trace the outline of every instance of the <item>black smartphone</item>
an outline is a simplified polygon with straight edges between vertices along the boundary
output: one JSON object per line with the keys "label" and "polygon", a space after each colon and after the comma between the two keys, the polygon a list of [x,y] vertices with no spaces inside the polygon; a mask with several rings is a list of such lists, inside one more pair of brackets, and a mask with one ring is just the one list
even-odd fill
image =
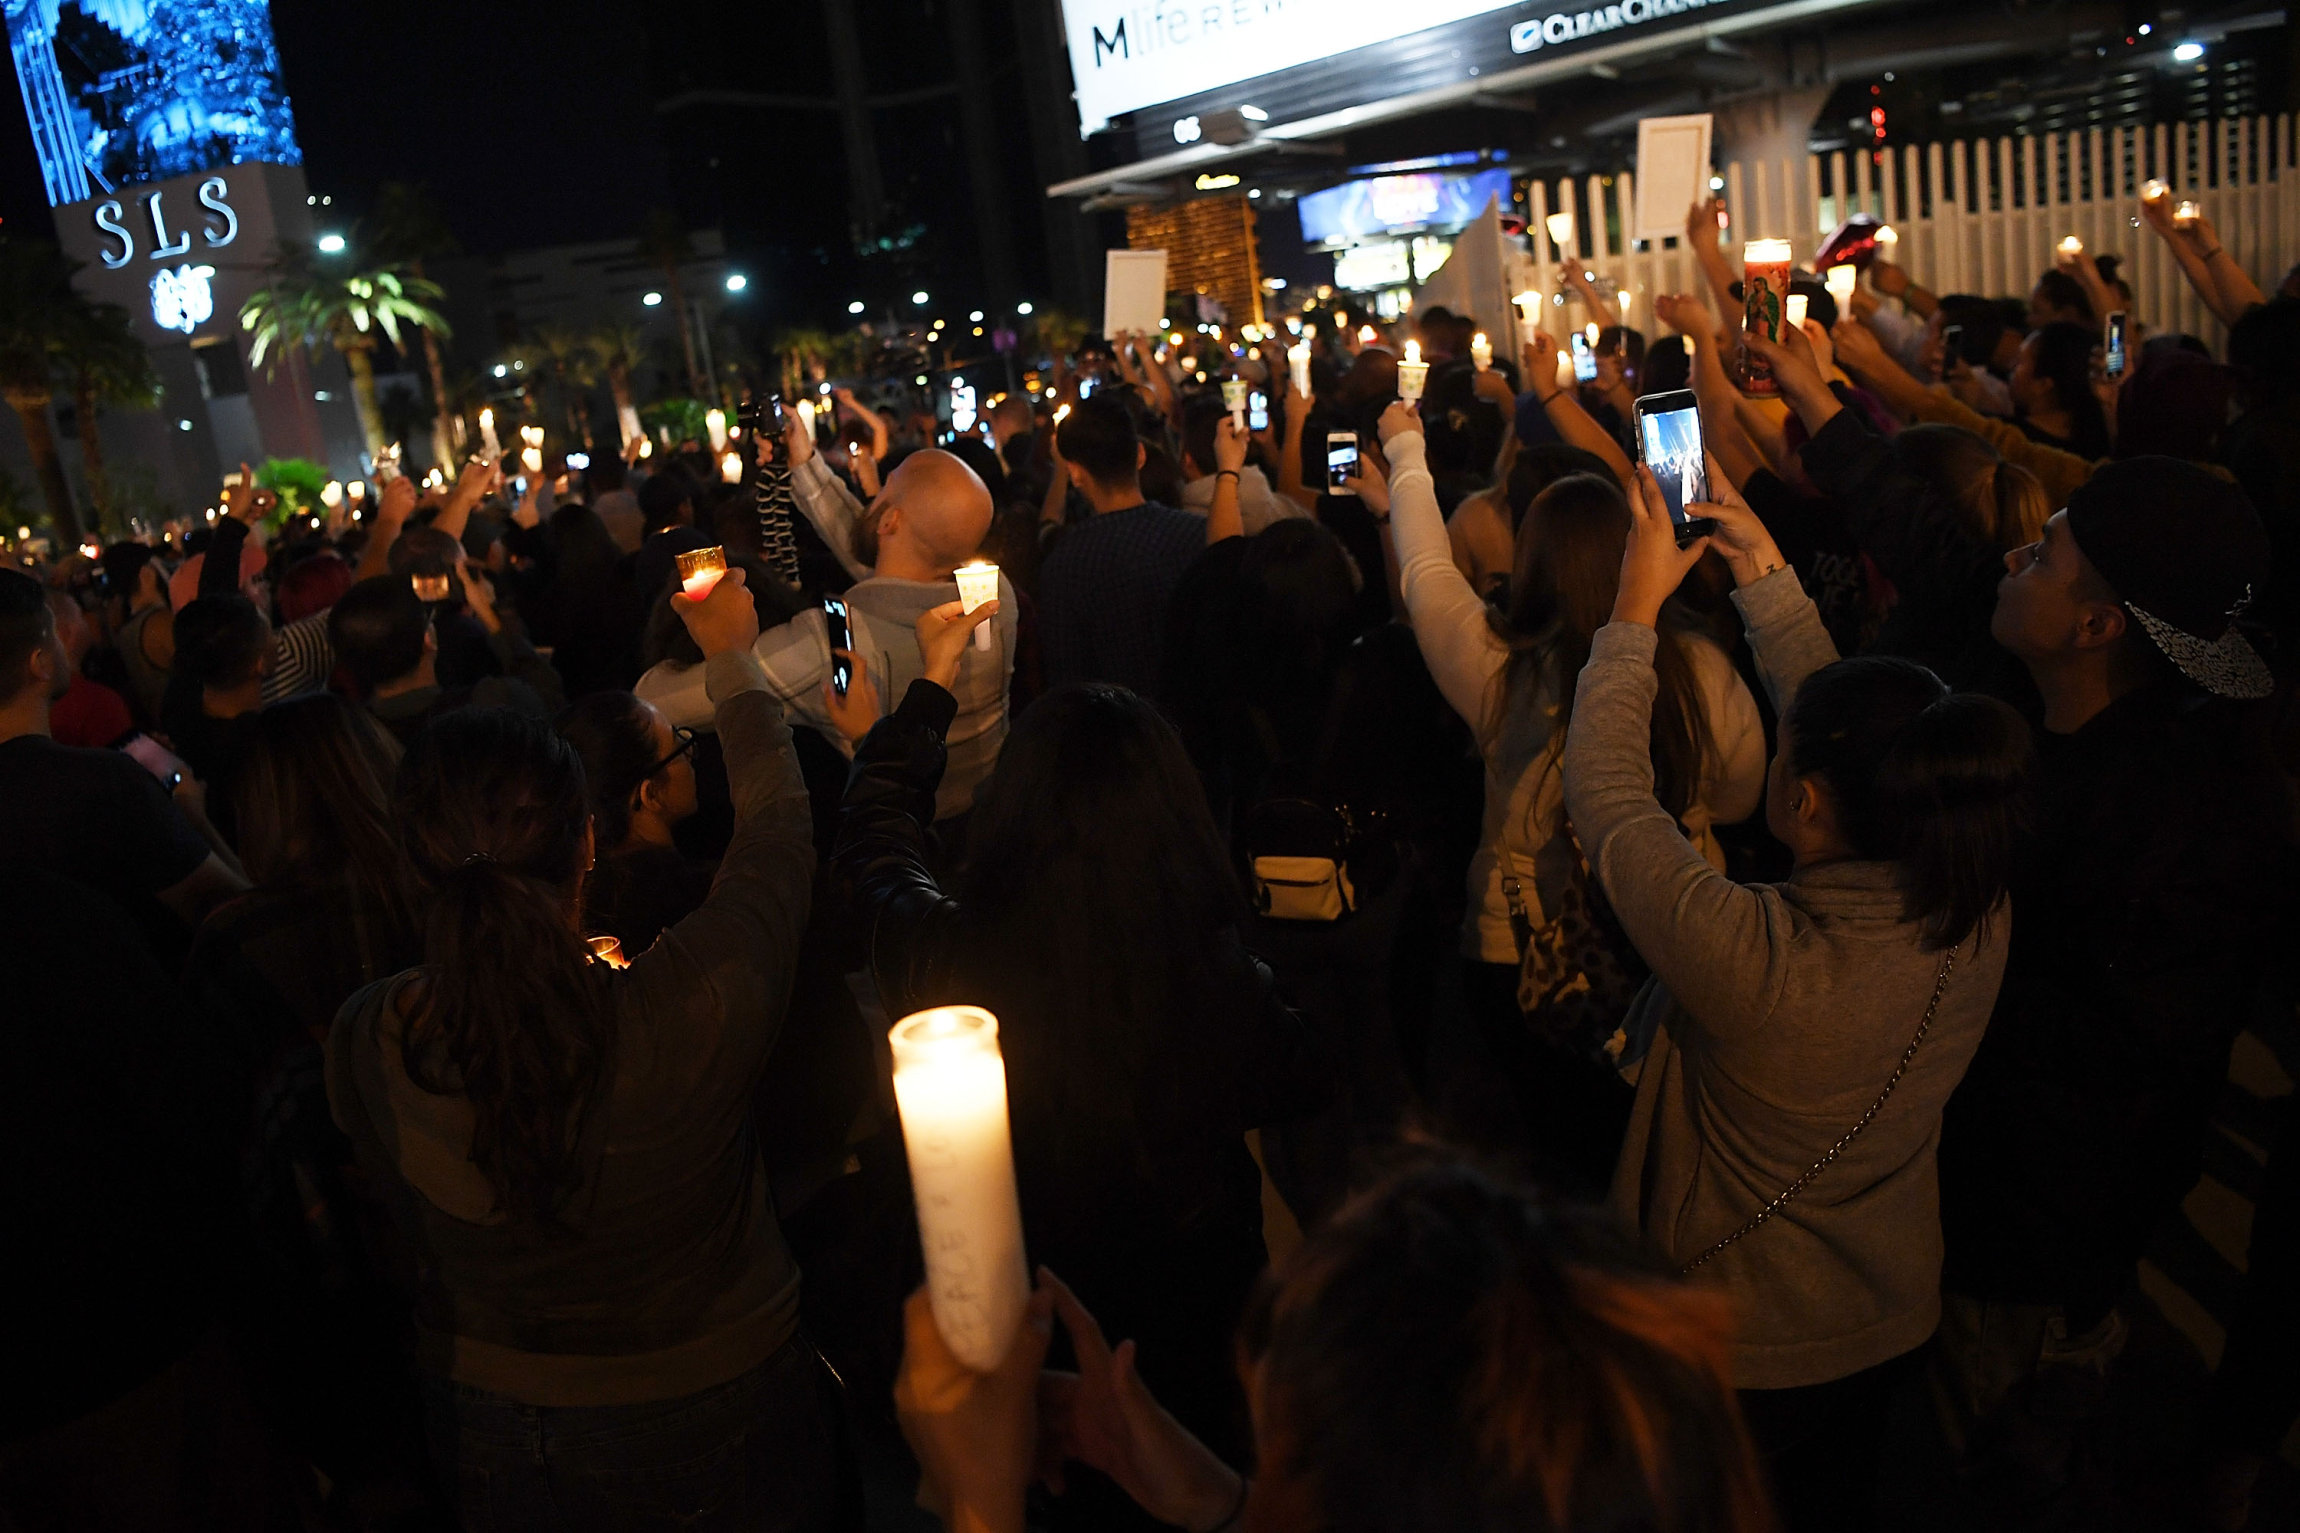
{"label": "black smartphone", "polygon": [[1697,397],[1688,389],[1645,395],[1636,401],[1640,456],[1657,480],[1677,529],[1677,540],[1681,547],[1717,530],[1714,518],[1687,516],[1687,506],[1711,500]]}
{"label": "black smartphone", "polygon": [[1248,429],[1252,432],[1261,432],[1269,429],[1270,419],[1268,405],[1268,396],[1264,392],[1257,390],[1249,394]]}
{"label": "black smartphone", "polygon": [[1355,495],[1355,491],[1346,487],[1345,480],[1359,476],[1360,451],[1356,434],[1348,432],[1328,432],[1326,451],[1326,482],[1328,494]]}
{"label": "black smartphone", "polygon": [[847,603],[839,596],[825,596],[820,604],[825,615],[829,647],[833,653],[832,685],[837,696],[843,698],[847,696],[852,680],[852,663],[843,651],[851,652],[852,642]]}
{"label": "black smartphone", "polygon": [[1594,381],[1597,375],[1595,354],[1586,333],[1581,331],[1574,331],[1570,341],[1573,363],[1573,373],[1576,380],[1582,382]]}
{"label": "black smartphone", "polygon": [[1942,370],[1944,374],[1958,361],[1962,359],[1963,327],[1959,325],[1947,325],[1942,332]]}
{"label": "black smartphone", "polygon": [[2105,375],[2112,379],[2123,377],[2127,367],[2127,345],[2126,340],[2127,316],[2125,311],[2113,311],[2106,316],[2104,331],[2104,359]]}

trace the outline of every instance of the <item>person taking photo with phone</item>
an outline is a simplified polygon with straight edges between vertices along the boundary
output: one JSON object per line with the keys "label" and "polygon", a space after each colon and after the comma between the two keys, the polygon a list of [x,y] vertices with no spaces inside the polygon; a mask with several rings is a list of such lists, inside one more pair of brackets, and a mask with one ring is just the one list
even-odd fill
{"label": "person taking photo with phone", "polygon": [[[1476,734],[1486,766],[1483,829],[1468,875],[1468,912],[1462,939],[1466,992],[1482,1038],[1513,1098],[1512,1149],[1530,1149],[1545,1166],[1594,1194],[1607,1184],[1628,1112],[1628,1094],[1603,1053],[1616,1017],[1594,1039],[1566,1026],[1553,1006],[1526,1003],[1528,963],[1565,968],[1586,957],[1562,936],[1562,921],[1587,899],[1580,845],[1563,801],[1561,757],[1589,647],[1616,601],[1632,516],[1616,483],[1584,473],[1558,479],[1533,499],[1519,528],[1507,609],[1489,608],[1455,564],[1424,456],[1420,420],[1413,406],[1393,402],[1379,422],[1388,463],[1390,519],[1406,611],[1437,687]],[[1724,862],[1710,827],[1737,822],[1757,807],[1763,787],[1764,740],[1755,702],[1723,651],[1688,625],[1670,621],[1654,649],[1661,698],[1642,735],[1661,798],[1694,856]]]}
{"label": "person taking photo with phone", "polygon": [[[1815,608],[1759,521],[1711,466],[1717,534],[1682,548],[1660,488],[1642,469],[1610,620],[1591,639],[1563,754],[1564,802],[1619,921],[1653,971],[1628,1020],[1639,1060],[1635,1110],[1611,1191],[1613,1206],[1673,1268],[1718,1283],[1735,1298],[1734,1376],[1792,1532],[1870,1526],[1885,1403],[1939,1322],[1942,1247],[1935,1162],[1942,1108],[1970,1061],[1996,998],[2012,917],[2006,894],[2025,811],[2031,752],[2027,727],[2005,703],[1950,688],[1917,663],[1878,655],[1840,661]],[[1786,882],[1743,886],[1716,870],[1657,797],[1652,732],[1665,602],[1712,544],[1730,568],[1755,659],[1782,721],[1766,787],[1766,822],[1795,858]]]}

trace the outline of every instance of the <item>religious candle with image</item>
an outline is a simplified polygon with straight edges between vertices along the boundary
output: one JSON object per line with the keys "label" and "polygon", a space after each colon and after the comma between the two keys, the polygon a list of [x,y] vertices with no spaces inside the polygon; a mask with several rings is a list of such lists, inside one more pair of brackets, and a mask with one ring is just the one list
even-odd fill
{"label": "religious candle with image", "polygon": [[1029,1285],[1008,1118],[1006,1081],[995,1016],[976,1006],[948,1006],[911,1014],[890,1030],[893,1083],[907,1156],[933,1314],[942,1338],[961,1363],[979,1372],[991,1372],[1004,1359],[1028,1307]]}
{"label": "religious candle with image", "polygon": [[[959,588],[963,611],[969,615],[998,596],[999,566],[980,560],[958,567],[953,573]],[[975,648],[986,652],[992,648],[992,622],[985,622],[975,628],[973,636]]]}
{"label": "religious candle with image", "polygon": [[[1781,239],[1750,240],[1744,247],[1744,332],[1762,332],[1772,342],[1779,343],[1788,324],[1787,308],[1792,252],[1789,242]],[[1747,394],[1769,396],[1779,391],[1768,366],[1744,347],[1739,348],[1739,385]]]}

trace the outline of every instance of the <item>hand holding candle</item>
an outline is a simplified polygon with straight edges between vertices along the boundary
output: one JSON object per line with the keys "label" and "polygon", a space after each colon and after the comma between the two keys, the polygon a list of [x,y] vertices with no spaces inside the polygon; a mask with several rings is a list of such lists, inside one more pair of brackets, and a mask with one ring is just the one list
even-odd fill
{"label": "hand holding candle", "polygon": [[728,570],[723,547],[712,546],[677,553],[675,560],[683,594],[693,601],[702,601]]}
{"label": "hand holding candle", "polygon": [[2063,237],[2056,246],[2056,258],[2059,265],[2065,266],[2072,265],[2083,254],[2084,244],[2080,237],[2072,233]]}
{"label": "hand holding candle", "polygon": [[479,420],[485,457],[491,463],[501,456],[501,445],[496,431],[494,411],[489,407],[482,407],[479,413]]}
{"label": "hand holding candle", "polygon": [[1838,304],[1841,318],[1848,311],[1857,286],[1858,276],[1857,270],[1851,263],[1829,267],[1824,276],[1824,286]]}
{"label": "hand holding candle", "polygon": [[1310,392],[1310,366],[1311,356],[1309,343],[1306,337],[1289,348],[1287,353],[1293,391],[1297,396],[1308,397]]}
{"label": "hand holding candle", "polygon": [[950,1006],[912,1014],[892,1028],[893,1080],[910,1169],[935,1327],[958,1359],[977,1372],[992,1372],[1005,1357],[1028,1304],[1029,1290],[1007,1112],[1007,1091],[995,1017],[978,1007]]}
{"label": "hand holding candle", "polygon": [[1399,398],[1409,404],[1416,403],[1422,396],[1429,370],[1429,365],[1423,362],[1418,341],[1409,339],[1406,343],[1404,359],[1397,364],[1397,381]]}

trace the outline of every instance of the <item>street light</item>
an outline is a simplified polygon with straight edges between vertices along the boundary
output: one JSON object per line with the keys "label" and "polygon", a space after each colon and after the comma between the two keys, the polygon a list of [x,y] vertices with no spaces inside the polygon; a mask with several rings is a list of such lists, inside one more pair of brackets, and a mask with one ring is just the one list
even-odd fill
{"label": "street light", "polygon": [[847,306],[847,312],[851,315],[859,315],[865,312],[866,305],[860,300],[853,300]]}
{"label": "street light", "polygon": [[741,273],[729,273],[725,279],[726,290],[732,293],[738,293],[744,291],[747,287],[747,276]]}
{"label": "street light", "polygon": [[1028,316],[1033,312],[1033,305],[1029,302],[1025,301],[1016,305],[1016,312],[1020,315]]}
{"label": "street light", "polygon": [[507,376],[509,370],[508,365],[499,363],[494,365],[493,370],[493,375],[498,378],[503,378]]}
{"label": "street light", "polygon": [[2176,62],[2191,62],[2203,58],[2205,51],[2204,44],[2192,41],[2179,43],[2173,50],[2173,57]]}
{"label": "street light", "polygon": [[346,237],[338,233],[328,233],[320,236],[317,242],[317,247],[320,252],[326,254],[341,254],[347,247]]}
{"label": "street light", "polygon": [[660,306],[663,301],[663,295],[657,291],[650,291],[644,294],[641,301],[643,305],[650,308]]}
{"label": "street light", "polygon": [[924,290],[917,290],[911,296],[911,300],[915,306],[924,307],[930,300],[930,295]]}
{"label": "street light", "polygon": [[984,318],[984,311],[978,309],[970,312],[968,320],[972,323],[980,323]]}

